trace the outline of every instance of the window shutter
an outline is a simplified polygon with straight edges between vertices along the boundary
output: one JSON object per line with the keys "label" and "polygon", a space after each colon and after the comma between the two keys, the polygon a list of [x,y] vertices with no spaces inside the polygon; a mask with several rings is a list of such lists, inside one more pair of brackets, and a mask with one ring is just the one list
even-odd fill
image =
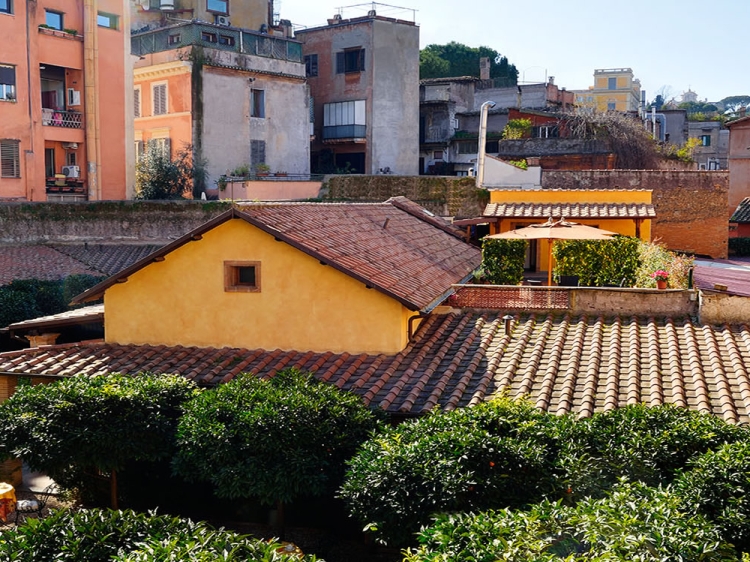
{"label": "window shutter", "polygon": [[336,53],[336,71],[338,74],[345,73],[345,52],[341,51]]}
{"label": "window shutter", "polygon": [[266,145],[265,141],[261,140],[251,140],[251,162],[253,165],[266,163]]}
{"label": "window shutter", "polygon": [[0,177],[13,178],[19,178],[20,176],[19,142],[21,141],[4,139],[6,140],[0,140]]}
{"label": "window shutter", "polygon": [[134,89],[134,117],[141,117],[141,104],[140,95],[141,91],[139,87],[138,89]]}
{"label": "window shutter", "polygon": [[162,115],[167,113],[167,84],[160,84],[153,87],[154,107],[154,115]]}

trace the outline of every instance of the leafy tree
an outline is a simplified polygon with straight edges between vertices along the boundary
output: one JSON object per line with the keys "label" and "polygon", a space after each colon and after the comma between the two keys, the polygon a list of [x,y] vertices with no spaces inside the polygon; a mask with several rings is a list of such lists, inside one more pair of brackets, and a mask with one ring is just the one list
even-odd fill
{"label": "leafy tree", "polygon": [[169,562],[176,560],[202,562],[215,561],[236,562],[315,562],[316,557],[309,555],[302,557],[281,552],[281,545],[274,541],[265,541],[222,529],[217,530],[205,523],[170,516],[121,511],[95,509],[76,511],[59,510],[42,519],[30,519],[17,528],[5,529],[0,544],[0,559],[15,562]]}
{"label": "leafy tree", "polygon": [[169,457],[172,453],[175,432],[181,405],[197,391],[192,383],[179,376],[159,376],[144,374],[134,376],[112,375],[89,377],[80,375],[48,384],[21,387],[7,400],[0,404],[0,456],[19,456],[33,469],[45,472],[62,486],[76,486],[84,482],[84,473],[93,469],[110,475],[112,507],[117,507],[117,472],[130,460],[155,460]]}
{"label": "leafy tree", "polygon": [[559,425],[560,430],[559,439],[562,449],[560,463],[573,498],[589,496],[599,497],[605,493],[622,477],[654,486],[671,482],[679,471],[685,468],[691,460],[710,450],[715,449],[725,444],[749,439],[750,432],[747,428],[730,425],[715,416],[669,405],[654,407],[632,405],[577,421],[572,418],[563,418]]}
{"label": "leafy tree", "polygon": [[178,199],[198,195],[205,183],[205,161],[196,161],[193,157],[193,150],[191,145],[186,145],[177,152],[175,160],[171,159],[170,153],[154,143],[149,143],[147,149],[141,156],[136,166],[136,198],[145,200]]}
{"label": "leafy tree", "polygon": [[473,48],[457,42],[450,42],[444,45],[431,44],[425,47],[420,53],[420,79],[468,76],[479,77],[480,73],[479,64],[480,58],[487,57],[490,61],[490,78],[503,79],[508,87],[517,84],[518,71],[514,65],[510,64],[506,58],[493,49],[486,47]]}
{"label": "leafy tree", "polygon": [[683,497],[688,504],[704,515],[718,526],[725,540],[733,544],[740,552],[750,552],[750,442],[746,441],[726,445],[714,451],[709,451],[692,462],[689,470],[685,471],[677,480],[675,485],[677,493]]}
{"label": "leafy tree", "polygon": [[718,110],[716,105],[705,102],[683,102],[677,105],[678,109],[685,109],[688,115],[688,120],[699,120],[691,117],[697,115],[701,115],[705,117],[706,114],[715,114]]}
{"label": "leafy tree", "polygon": [[486,281],[492,284],[503,285],[516,285],[522,282],[526,252],[527,242],[523,240],[509,240],[485,238],[482,244],[482,263],[481,270]]}
{"label": "leafy tree", "polygon": [[445,413],[438,413],[388,429],[366,442],[350,462],[346,480],[340,492],[351,514],[367,526],[380,541],[393,545],[410,544],[418,530],[436,512],[458,512],[507,507],[519,508],[538,500],[555,488],[557,473],[554,464],[557,444],[553,438],[556,417],[538,411],[526,402],[503,399]]}
{"label": "leafy tree", "polygon": [[521,119],[510,119],[502,131],[502,139],[520,139],[529,137],[532,129],[532,123],[530,119],[523,118]]}
{"label": "leafy tree", "polygon": [[716,562],[728,562],[737,560],[732,548],[706,519],[689,512],[679,497],[665,489],[648,487],[642,484],[621,482],[604,499],[587,498],[573,508],[546,501],[534,506],[528,511],[492,511],[477,514],[441,515],[435,523],[420,533],[420,547],[406,552],[404,562],[435,562],[449,560],[470,560],[474,562],[493,562],[500,560],[547,562],[619,562],[661,562],[669,560]]}
{"label": "leafy tree", "polygon": [[213,484],[217,495],[224,498],[256,498],[266,505],[276,504],[281,512],[284,504],[303,496],[319,496],[336,489],[343,478],[346,462],[378,424],[378,416],[367,408],[356,395],[344,392],[305,373],[290,369],[277,373],[272,379],[262,379],[250,374],[241,375],[211,391],[204,392],[186,406],[178,431],[178,450],[174,463],[175,472],[189,480],[206,480]]}

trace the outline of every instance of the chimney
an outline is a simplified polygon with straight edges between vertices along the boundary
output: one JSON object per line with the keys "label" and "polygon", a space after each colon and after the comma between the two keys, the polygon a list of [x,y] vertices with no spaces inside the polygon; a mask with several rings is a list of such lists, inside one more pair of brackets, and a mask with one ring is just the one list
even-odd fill
{"label": "chimney", "polygon": [[38,335],[33,335],[29,334],[24,336],[29,342],[31,348],[37,348],[44,345],[54,345],[56,341],[60,334],[58,333],[46,333]]}
{"label": "chimney", "polygon": [[333,25],[341,23],[342,19],[342,15],[340,14],[335,14],[332,19],[327,19],[328,25]]}
{"label": "chimney", "polygon": [[742,118],[746,116],[747,108],[745,107],[741,107],[738,111],[739,117]]}
{"label": "chimney", "polygon": [[480,80],[488,80],[490,77],[490,59],[487,57],[481,57],[479,62],[480,70]]}

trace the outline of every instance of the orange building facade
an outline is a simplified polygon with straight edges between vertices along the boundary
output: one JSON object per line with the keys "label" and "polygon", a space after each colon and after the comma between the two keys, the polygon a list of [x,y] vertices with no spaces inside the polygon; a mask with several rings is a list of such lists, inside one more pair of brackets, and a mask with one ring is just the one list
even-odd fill
{"label": "orange building facade", "polygon": [[17,0],[0,0],[0,34],[14,39],[6,43],[0,54],[0,200],[52,201],[125,199],[131,195],[134,182],[132,120],[126,119],[125,107],[132,104],[132,65],[129,52],[129,13],[121,0],[42,0],[34,3]]}

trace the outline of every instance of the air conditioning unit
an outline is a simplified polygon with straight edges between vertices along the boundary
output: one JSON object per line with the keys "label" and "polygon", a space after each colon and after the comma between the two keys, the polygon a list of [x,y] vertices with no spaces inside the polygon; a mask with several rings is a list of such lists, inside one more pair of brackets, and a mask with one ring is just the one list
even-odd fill
{"label": "air conditioning unit", "polygon": [[161,11],[172,11],[175,9],[175,5],[174,0],[160,0],[159,6]]}
{"label": "air conditioning unit", "polygon": [[217,15],[215,17],[215,22],[217,25],[226,26],[230,26],[230,21],[228,17],[229,16]]}
{"label": "air conditioning unit", "polygon": [[62,172],[66,177],[71,178],[78,178],[80,175],[80,170],[79,166],[75,165],[71,165],[62,167]]}
{"label": "air conditioning unit", "polygon": [[65,142],[61,144],[64,149],[74,150],[78,149],[78,143],[74,142]]}

